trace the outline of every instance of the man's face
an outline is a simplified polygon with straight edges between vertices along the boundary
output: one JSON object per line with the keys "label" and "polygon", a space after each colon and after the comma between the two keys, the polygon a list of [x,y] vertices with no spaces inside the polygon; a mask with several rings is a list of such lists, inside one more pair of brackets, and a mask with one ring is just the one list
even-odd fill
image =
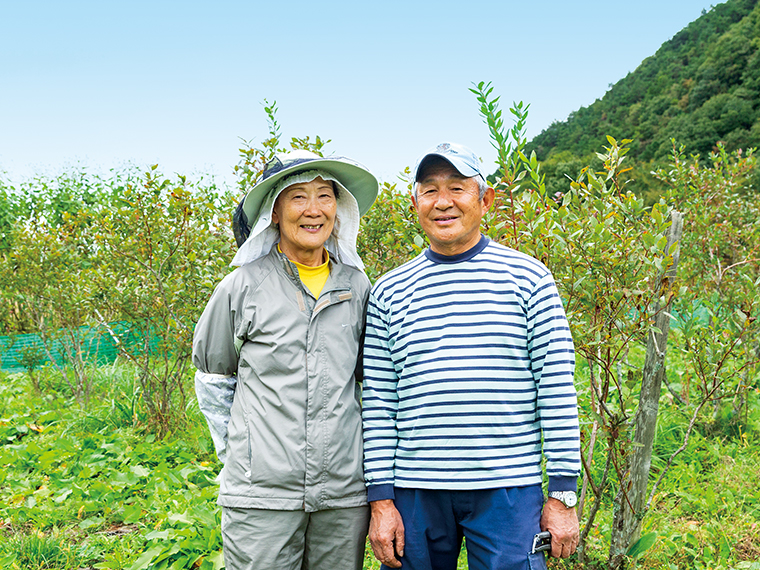
{"label": "man's face", "polygon": [[475,246],[480,238],[480,225],[482,217],[492,205],[494,198],[494,190],[490,187],[481,201],[479,197],[479,186],[476,178],[464,178],[450,163],[446,162],[429,167],[421,172],[422,177],[416,188],[416,198],[413,194],[413,200],[422,228],[429,240],[432,251],[449,256],[462,253]]}

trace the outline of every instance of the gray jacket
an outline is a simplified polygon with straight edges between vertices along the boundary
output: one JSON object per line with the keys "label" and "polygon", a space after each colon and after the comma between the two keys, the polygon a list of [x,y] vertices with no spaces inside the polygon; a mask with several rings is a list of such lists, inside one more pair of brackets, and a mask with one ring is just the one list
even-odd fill
{"label": "gray jacket", "polygon": [[370,282],[359,269],[330,261],[330,276],[317,300],[299,279],[296,267],[274,247],[268,255],[235,270],[218,284],[195,329],[192,360],[197,368],[196,386],[200,407],[207,419],[217,451],[224,464],[220,480],[219,504],[228,507],[313,511],[366,505],[366,492],[363,480],[360,399],[360,350]]}

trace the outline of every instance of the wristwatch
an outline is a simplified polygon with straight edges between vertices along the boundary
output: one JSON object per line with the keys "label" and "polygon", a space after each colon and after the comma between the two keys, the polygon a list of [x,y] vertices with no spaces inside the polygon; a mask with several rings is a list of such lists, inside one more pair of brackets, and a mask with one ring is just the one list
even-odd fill
{"label": "wristwatch", "polygon": [[573,508],[577,503],[577,494],[573,491],[553,491],[548,493],[548,497],[556,499],[563,503],[567,508]]}

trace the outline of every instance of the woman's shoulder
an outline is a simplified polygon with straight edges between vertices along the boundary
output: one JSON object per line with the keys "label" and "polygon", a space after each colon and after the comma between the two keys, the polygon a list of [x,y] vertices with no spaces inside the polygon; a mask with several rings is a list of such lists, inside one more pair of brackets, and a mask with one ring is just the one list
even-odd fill
{"label": "woman's shoulder", "polygon": [[229,290],[238,291],[257,289],[274,270],[274,266],[268,256],[265,256],[256,260],[236,268],[220,281],[219,287]]}
{"label": "woman's shoulder", "polygon": [[351,287],[361,290],[362,294],[368,292],[371,287],[371,283],[365,272],[353,266],[345,264],[335,261],[333,264],[334,270],[338,270],[342,276],[350,282]]}

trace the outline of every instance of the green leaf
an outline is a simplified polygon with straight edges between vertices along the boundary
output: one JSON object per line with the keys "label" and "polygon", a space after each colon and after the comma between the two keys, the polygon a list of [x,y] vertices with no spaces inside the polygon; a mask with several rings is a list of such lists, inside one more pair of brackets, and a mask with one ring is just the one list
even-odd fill
{"label": "green leaf", "polygon": [[150,475],[150,470],[141,465],[137,464],[139,465],[134,465],[129,468],[132,473],[138,477],[146,477]]}
{"label": "green leaf", "polygon": [[163,551],[163,546],[158,545],[149,549],[142,554],[132,565],[128,570],[146,570],[155,557]]}
{"label": "green leaf", "polygon": [[213,570],[221,570],[225,566],[223,554],[223,551],[220,550],[213,553],[206,558],[213,563]]}
{"label": "green leaf", "polygon": [[93,516],[95,517],[90,517],[83,520],[78,525],[80,529],[84,530],[101,526],[105,522],[103,518],[98,516]]}
{"label": "green leaf", "polygon": [[653,546],[657,538],[657,532],[652,532],[643,536],[635,543],[631,547],[626,554],[631,557],[636,558],[643,554],[647,550]]}
{"label": "green leaf", "polygon": [[73,492],[72,489],[68,488],[70,489],[65,489],[61,494],[53,499],[53,501],[60,504],[61,503]]}
{"label": "green leaf", "polygon": [[130,505],[125,505],[122,520],[125,524],[129,524],[136,523],[140,521],[142,517],[142,509],[138,503]]}

